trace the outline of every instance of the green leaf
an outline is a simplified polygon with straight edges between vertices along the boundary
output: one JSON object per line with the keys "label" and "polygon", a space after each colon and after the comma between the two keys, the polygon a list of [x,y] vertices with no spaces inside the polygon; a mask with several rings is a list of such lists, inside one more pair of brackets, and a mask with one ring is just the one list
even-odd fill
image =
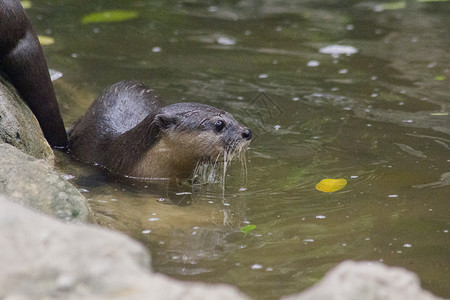
{"label": "green leaf", "polygon": [[379,9],[380,7],[382,11],[389,10],[395,10],[402,9],[406,8],[406,2],[402,1],[398,2],[392,2],[384,3],[380,5],[379,4]]}
{"label": "green leaf", "polygon": [[446,77],[442,75],[438,75],[433,79],[440,81],[442,81],[446,79]]}
{"label": "green leaf", "polygon": [[137,18],[138,17],[138,13],[137,11],[125,10],[109,10],[111,11],[106,11],[94,13],[87,15],[84,16],[81,20],[81,24],[98,23],[119,22]]}
{"label": "green leaf", "polygon": [[424,3],[431,2],[447,2],[450,0],[418,0],[416,1],[420,3],[420,2]]}
{"label": "green leaf", "polygon": [[241,227],[241,232],[245,234],[246,234],[250,231],[255,229],[256,227],[256,225],[247,225],[243,227]]}

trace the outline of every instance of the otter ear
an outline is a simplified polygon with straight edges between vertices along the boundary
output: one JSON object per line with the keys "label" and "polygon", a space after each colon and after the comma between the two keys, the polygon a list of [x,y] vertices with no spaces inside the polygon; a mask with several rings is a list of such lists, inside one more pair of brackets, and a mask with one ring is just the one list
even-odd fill
{"label": "otter ear", "polygon": [[176,116],[167,114],[157,114],[154,119],[155,124],[162,130],[167,129],[176,125],[179,123],[179,119]]}

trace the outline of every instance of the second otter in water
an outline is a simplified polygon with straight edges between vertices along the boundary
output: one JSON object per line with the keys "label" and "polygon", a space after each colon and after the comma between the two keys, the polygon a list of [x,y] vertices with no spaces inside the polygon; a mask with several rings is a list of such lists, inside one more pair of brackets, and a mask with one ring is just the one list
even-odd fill
{"label": "second otter in water", "polygon": [[208,105],[196,103],[179,103],[166,106],[160,96],[139,82],[129,81],[122,81],[106,89],[91,105],[84,116],[79,119],[69,130],[69,143],[71,151],[75,157],[84,162],[99,165],[117,174],[133,177],[152,178],[189,179],[198,165],[204,162],[213,164],[222,159],[226,160],[235,153],[246,149],[253,135],[249,129],[239,124],[229,113]]}

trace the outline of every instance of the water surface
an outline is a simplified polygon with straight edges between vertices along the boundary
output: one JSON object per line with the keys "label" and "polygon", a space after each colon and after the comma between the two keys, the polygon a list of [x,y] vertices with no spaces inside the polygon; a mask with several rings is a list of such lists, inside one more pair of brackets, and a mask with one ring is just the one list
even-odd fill
{"label": "water surface", "polygon": [[[343,260],[374,260],[412,270],[418,274],[425,288],[440,296],[450,297],[450,240],[449,165],[450,125],[448,113],[449,93],[449,2],[405,3],[404,7],[385,6],[381,3],[354,1],[246,1],[206,2],[194,1],[108,1],[73,2],[35,1],[28,12],[40,34],[54,36],[56,43],[44,48],[50,67],[65,74],[55,84],[67,126],[82,115],[94,98],[105,87],[122,79],[138,79],[158,91],[168,102],[197,101],[225,109],[253,130],[255,136],[247,155],[248,176],[242,177],[239,163],[232,164],[224,191],[219,183],[200,188],[186,185],[175,191],[163,184],[117,180],[65,157],[60,157],[60,166],[88,198],[100,224],[126,233],[145,244],[152,253],[154,270],[178,279],[232,284],[256,299],[273,299],[300,291],[314,284],[331,268]],[[80,21],[85,14],[112,9],[137,10],[138,19],[117,23],[83,25]],[[344,189],[328,195],[313,188],[322,178],[345,178],[349,183]],[[257,225],[255,229],[244,235],[239,228],[249,224]],[[177,192],[194,193],[175,196]]]}

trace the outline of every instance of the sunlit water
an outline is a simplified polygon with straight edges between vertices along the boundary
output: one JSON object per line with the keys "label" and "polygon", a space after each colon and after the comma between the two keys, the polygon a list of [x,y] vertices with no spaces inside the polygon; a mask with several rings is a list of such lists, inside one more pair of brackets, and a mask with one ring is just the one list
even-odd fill
{"label": "sunlit water", "polygon": [[[186,185],[174,190],[163,183],[128,181],[107,177],[94,169],[59,155],[59,166],[88,198],[100,224],[126,233],[145,244],[152,253],[154,269],[178,279],[231,284],[257,299],[273,299],[300,291],[314,284],[331,268],[343,260],[375,260],[409,269],[418,274],[425,288],[441,296],[450,297],[450,238],[449,167],[450,125],[448,113],[450,45],[449,2],[410,3],[404,8],[365,2],[336,2],[330,6],[318,1],[231,1],[216,5],[197,2],[109,1],[75,2],[34,1],[29,13],[40,34],[54,36],[56,43],[44,48],[50,67],[64,74],[55,84],[67,126],[82,115],[93,99],[105,87],[122,79],[138,79],[155,89],[170,102],[199,101],[225,109],[254,131],[254,139],[247,154],[248,177],[242,176],[239,163],[235,161],[229,169],[225,189],[219,183],[200,187]],[[140,12],[139,19],[118,23],[81,25],[82,15],[109,9],[131,9]],[[349,184],[338,192],[327,194],[315,190],[315,184],[324,178],[346,178]],[[245,235],[239,230],[249,224],[257,226]]]}

